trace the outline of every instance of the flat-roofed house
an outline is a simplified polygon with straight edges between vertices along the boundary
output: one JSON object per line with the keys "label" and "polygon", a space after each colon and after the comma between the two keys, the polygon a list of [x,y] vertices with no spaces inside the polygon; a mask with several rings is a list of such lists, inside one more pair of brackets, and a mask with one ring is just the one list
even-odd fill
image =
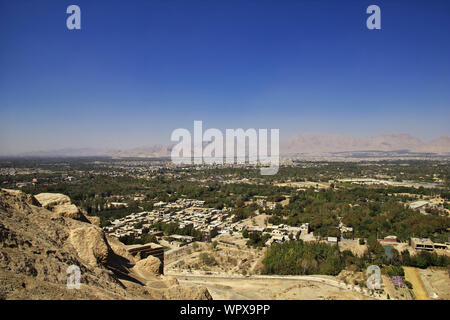
{"label": "flat-roofed house", "polygon": [[434,248],[437,249],[448,249],[448,246],[446,244],[442,243],[434,243]]}
{"label": "flat-roofed house", "polygon": [[327,241],[328,243],[337,244],[338,240],[338,238],[336,237],[327,237]]}
{"label": "flat-roofed house", "polygon": [[422,250],[433,251],[434,249],[434,245],[432,241],[428,238],[411,238],[411,246],[416,250]]}
{"label": "flat-roofed house", "polygon": [[379,240],[380,243],[397,243],[398,241],[398,240],[397,236],[391,235],[389,236],[387,236],[383,239]]}
{"label": "flat-roofed house", "polygon": [[425,209],[425,207],[429,206],[431,202],[423,200],[418,200],[420,201],[416,201],[409,204],[409,206],[411,209],[418,210]]}

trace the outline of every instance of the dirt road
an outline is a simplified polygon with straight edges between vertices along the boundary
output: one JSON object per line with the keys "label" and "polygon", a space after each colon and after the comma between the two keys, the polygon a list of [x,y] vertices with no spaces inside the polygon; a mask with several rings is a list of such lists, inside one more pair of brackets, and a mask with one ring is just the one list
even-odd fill
{"label": "dirt road", "polygon": [[[369,298],[369,292],[366,288],[362,290],[358,287],[344,283],[344,282],[329,276],[316,276],[312,275],[296,276],[257,275],[247,276],[248,277],[236,274],[228,274],[212,273],[208,275],[199,273],[195,274],[179,273],[168,271],[167,275],[175,277],[182,281],[197,281],[227,282],[228,284],[231,282],[244,283],[255,285],[259,283],[262,283],[266,285],[271,282],[275,283],[280,283],[284,282],[294,284],[294,283],[305,282],[312,283],[318,285],[322,288],[328,287],[329,292],[331,287],[349,292],[351,292],[356,296]],[[370,297],[378,300],[381,297]],[[327,289],[322,292],[326,295]],[[244,295],[241,292],[240,295]]]}
{"label": "dirt road", "polygon": [[[177,277],[180,284],[187,285],[201,285],[207,287],[213,299],[226,300],[245,299],[254,300],[287,300],[321,300],[325,299],[336,300],[368,300],[374,299],[362,293],[344,288],[327,282],[318,281],[313,278],[309,278],[305,280],[288,279],[280,277],[266,278],[238,277],[196,276],[184,277]],[[326,281],[327,279],[320,279]]]}
{"label": "dirt road", "polygon": [[403,267],[405,272],[405,279],[410,282],[413,286],[413,291],[416,298],[416,300],[431,300],[428,296],[427,292],[422,281],[420,277],[419,271],[415,268],[411,267]]}

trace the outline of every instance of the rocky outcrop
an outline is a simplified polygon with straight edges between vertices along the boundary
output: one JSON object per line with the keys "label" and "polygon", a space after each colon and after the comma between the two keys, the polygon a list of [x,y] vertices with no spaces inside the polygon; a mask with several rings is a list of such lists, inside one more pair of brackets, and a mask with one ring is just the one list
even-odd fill
{"label": "rocky outcrop", "polygon": [[195,286],[184,287],[180,286],[178,280],[174,278],[168,277],[163,277],[159,280],[154,279],[146,282],[146,287],[152,289],[151,292],[156,299],[188,300],[213,300],[209,292],[205,287],[201,286]]}
{"label": "rocky outcrop", "polygon": [[125,259],[131,264],[135,264],[136,260],[134,256],[129,253],[125,245],[116,238],[115,237],[106,235],[106,237],[108,244],[113,252],[119,256]]}
{"label": "rocky outcrop", "polygon": [[141,274],[145,276],[150,276],[150,277],[159,275],[159,271],[161,266],[161,262],[158,258],[151,256],[149,256],[146,258],[138,261],[134,267],[133,268],[133,269],[136,273]]}
{"label": "rocky outcrop", "polygon": [[99,217],[95,216],[91,216],[84,214],[85,218],[92,224],[98,227],[102,226],[101,225],[101,222]]}
{"label": "rocky outcrop", "polygon": [[106,265],[108,259],[108,255],[110,251],[109,247],[106,240],[103,232],[100,228],[93,225],[88,225],[81,227],[77,228],[70,231],[69,240],[77,252],[79,257],[91,266],[95,267],[101,265]]}
{"label": "rocky outcrop", "polygon": [[73,204],[68,196],[61,194],[46,193],[42,193],[35,196],[35,197],[42,207],[43,207],[62,216],[73,219],[84,221],[86,221],[86,219],[79,209]]}
{"label": "rocky outcrop", "polygon": [[188,288],[184,288],[179,286],[173,286],[167,290],[166,299],[187,300],[213,300],[208,290],[201,286],[193,286]]}
{"label": "rocky outcrop", "polygon": [[20,211],[24,213],[29,213],[33,211],[32,206],[40,206],[40,205],[36,198],[31,195],[24,194],[24,193],[18,190],[1,189],[0,194],[0,210],[5,210],[5,212]]}
{"label": "rocky outcrop", "polygon": [[[77,220],[79,214],[66,214],[70,212],[75,213],[75,210],[63,211],[64,206],[72,206],[65,196],[45,194],[34,197],[15,190],[0,189],[0,299],[179,299],[183,297],[187,299],[210,299],[209,293],[202,287],[186,287],[170,281],[155,272],[156,264],[153,259],[146,259],[135,269],[136,261],[127,251],[125,246],[117,240],[105,236],[102,229],[88,222]],[[68,270],[69,266],[77,266],[81,273],[81,286],[79,290],[67,288]],[[146,272],[135,273],[138,269]]]}

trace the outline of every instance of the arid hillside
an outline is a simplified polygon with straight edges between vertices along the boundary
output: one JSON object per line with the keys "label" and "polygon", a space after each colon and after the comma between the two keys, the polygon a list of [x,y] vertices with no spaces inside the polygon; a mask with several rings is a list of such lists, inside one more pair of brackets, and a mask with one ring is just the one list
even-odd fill
{"label": "arid hillside", "polygon": [[[69,198],[60,194],[40,194],[35,197],[15,190],[0,189],[0,299],[212,299],[206,288],[200,286],[190,287],[181,286],[176,279],[158,274],[160,260],[152,256],[138,261],[128,253],[124,245],[115,239],[106,237],[101,228],[96,225],[98,221],[85,215],[71,203]],[[72,265],[79,266],[81,273],[80,289],[68,289],[67,284],[67,268]]]}

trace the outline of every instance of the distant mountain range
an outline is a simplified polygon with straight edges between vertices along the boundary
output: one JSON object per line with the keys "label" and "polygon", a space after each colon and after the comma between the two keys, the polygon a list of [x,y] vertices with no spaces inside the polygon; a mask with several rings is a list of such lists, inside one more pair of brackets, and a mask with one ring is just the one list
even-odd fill
{"label": "distant mountain range", "polygon": [[[288,140],[280,142],[280,153],[283,155],[308,155],[332,153],[363,151],[401,151],[415,153],[434,153],[440,155],[450,155],[450,137],[444,136],[426,143],[417,138],[407,134],[390,134],[371,137],[359,138],[347,136],[315,133],[305,133],[296,135]],[[100,157],[102,156],[116,158],[148,158],[165,157],[170,156],[171,146],[159,144],[154,146],[134,148],[125,150],[101,150],[89,148],[77,149],[66,149],[23,153],[17,156],[32,157]]]}
{"label": "distant mountain range", "polygon": [[450,153],[450,137],[444,136],[426,143],[417,138],[407,134],[392,134],[363,138],[357,138],[348,136],[321,134],[313,134],[300,134],[293,137],[287,141],[281,143],[280,149],[280,153],[285,155],[294,154],[312,154],[359,151],[395,151],[404,150],[410,152],[427,153],[446,154]]}
{"label": "distant mountain range", "polygon": [[125,150],[115,149],[105,150],[107,149],[83,148],[72,148],[44,151],[29,152],[16,155],[20,157],[101,157],[124,158],[156,158],[170,156],[171,147],[159,144],[154,146],[134,148]]}
{"label": "distant mountain range", "polygon": [[138,157],[138,158],[155,157],[165,157],[170,156],[171,152],[171,147],[164,145],[159,144],[148,147],[143,147],[135,148],[127,150],[117,151],[112,153],[111,156],[115,158]]}

